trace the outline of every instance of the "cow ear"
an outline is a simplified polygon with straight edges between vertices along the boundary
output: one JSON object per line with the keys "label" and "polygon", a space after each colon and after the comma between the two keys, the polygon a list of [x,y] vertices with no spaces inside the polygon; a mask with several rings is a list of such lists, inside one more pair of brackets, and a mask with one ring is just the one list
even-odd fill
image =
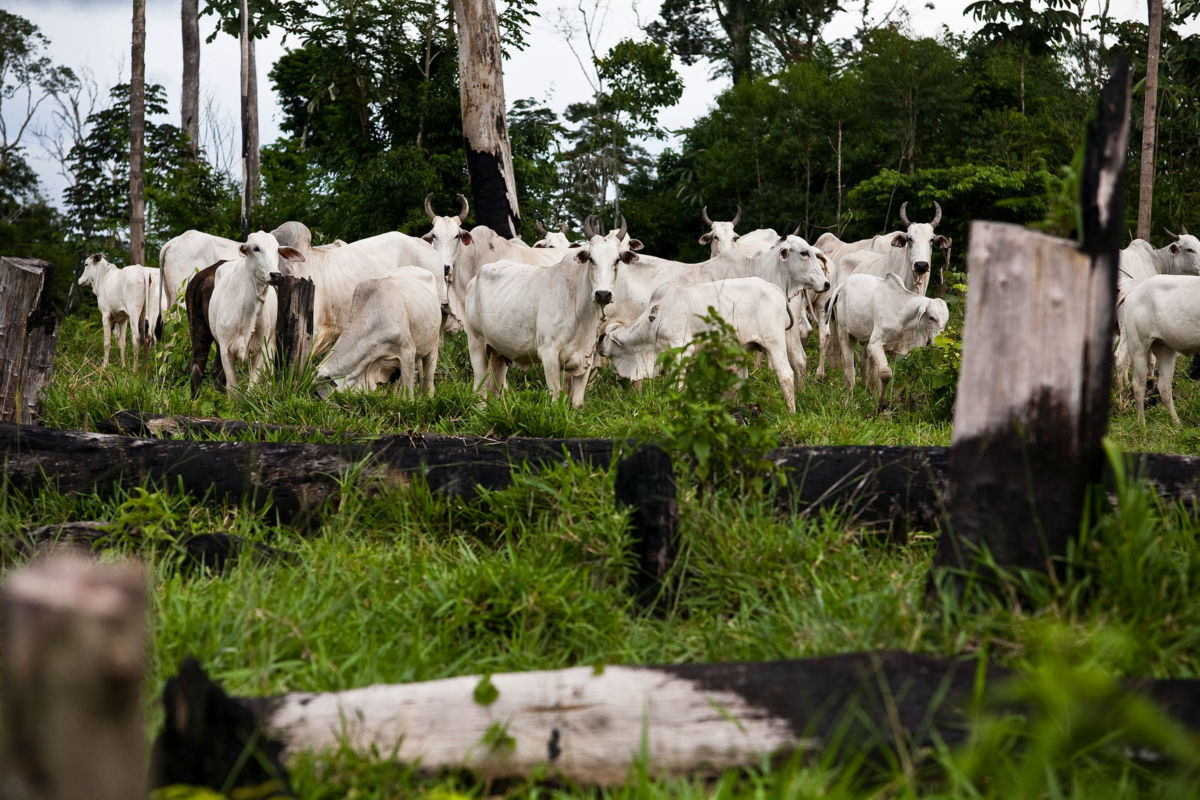
{"label": "cow ear", "polygon": [[545,248],[549,246],[544,240],[540,240],[532,245],[533,248]]}
{"label": "cow ear", "polygon": [[420,238],[431,245],[434,237],[432,232],[425,234]]}
{"label": "cow ear", "polygon": [[460,231],[459,238],[463,245],[469,245],[472,243],[473,239],[470,233],[466,231]]}
{"label": "cow ear", "polygon": [[712,240],[713,234],[710,232],[702,235],[698,240],[700,244],[705,245],[709,244]]}
{"label": "cow ear", "polygon": [[790,253],[789,248],[783,247],[779,252],[779,256],[780,260],[788,260]]}
{"label": "cow ear", "polygon": [[945,250],[949,248],[951,244],[951,239],[948,237],[939,235],[935,239],[934,248],[938,250]]}
{"label": "cow ear", "polygon": [[242,243],[239,247],[239,253],[243,256],[248,255],[249,251],[247,243]]}
{"label": "cow ear", "polygon": [[575,255],[575,259],[580,263],[587,263],[590,259],[590,250],[581,248]]}
{"label": "cow ear", "polygon": [[908,236],[904,234],[896,234],[891,241],[891,245],[894,247],[905,247],[908,243]]}
{"label": "cow ear", "polygon": [[619,256],[621,262],[628,265],[639,260],[639,258],[637,254],[631,251],[622,251]]}
{"label": "cow ear", "polygon": [[639,251],[643,249],[644,245],[642,241],[638,239],[634,238],[628,240],[628,249],[634,251]]}
{"label": "cow ear", "polygon": [[281,246],[278,251],[279,256],[289,261],[297,262],[301,262],[305,261],[304,256],[296,249],[289,246]]}
{"label": "cow ear", "polygon": [[814,256],[822,262],[823,266],[828,267],[828,261],[826,256],[823,252],[819,251],[814,251]]}
{"label": "cow ear", "polygon": [[582,243],[580,242],[572,242],[568,245],[570,249],[578,248],[582,247]]}

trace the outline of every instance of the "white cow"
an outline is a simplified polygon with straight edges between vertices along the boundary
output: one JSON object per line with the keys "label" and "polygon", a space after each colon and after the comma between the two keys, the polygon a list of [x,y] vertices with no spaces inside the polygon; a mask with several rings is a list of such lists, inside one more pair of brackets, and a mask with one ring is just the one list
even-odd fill
{"label": "white cow", "polygon": [[702,209],[702,220],[709,226],[710,230],[699,238],[699,243],[703,245],[710,245],[710,256],[717,256],[733,247],[735,242],[740,238],[735,229],[741,217],[742,211],[739,203],[734,218],[730,221],[714,221],[707,215],[707,204]]}
{"label": "white cow", "polygon": [[1200,280],[1193,276],[1155,275],[1142,281],[1130,290],[1118,307],[1121,330],[1132,363],[1134,396],[1137,404],[1139,421],[1143,423],[1147,375],[1149,371],[1149,357],[1152,353],[1158,360],[1159,373],[1157,385],[1164,403],[1174,423],[1179,426],[1180,421],[1173,402],[1172,386],[1175,361],[1178,354],[1192,354],[1200,352]]}
{"label": "white cow", "polygon": [[789,359],[786,333],[794,321],[783,292],[775,285],[756,277],[726,279],[693,285],[670,283],[662,285],[655,290],[649,306],[629,325],[611,323],[606,326],[598,347],[599,354],[610,358],[618,374],[634,381],[656,376],[658,370],[657,358],[664,350],[688,346],[698,333],[712,329],[712,325],[701,319],[711,307],[734,328],[740,343],[748,348],[755,346],[766,352],[770,364],[777,376],[786,405],[791,412],[795,412],[795,378]]}
{"label": "white cow", "polygon": [[332,379],[339,389],[350,387],[370,389],[391,382],[394,372],[399,371],[398,388],[412,395],[419,362],[422,393],[431,397],[434,391],[434,379],[439,351],[442,316],[437,284],[445,283],[420,267],[404,267],[390,277],[361,281],[355,289],[349,323],[318,370],[318,377]]}
{"label": "white cow", "polygon": [[[906,228],[904,232],[895,232],[874,237],[869,248],[862,247],[865,240],[848,244],[839,251],[839,255],[834,261],[834,290],[849,274],[867,274],[882,278],[889,274],[899,275],[905,287],[923,296],[927,291],[933,251],[950,248],[951,239],[933,232],[943,216],[940,204],[934,201],[935,215],[930,223],[913,223],[907,217],[905,200],[900,209],[900,217]],[[828,351],[830,336],[828,329],[823,324],[819,326],[819,353],[817,379],[824,378],[824,362],[830,355]],[[815,303],[825,306],[827,298],[817,298]]]}
{"label": "white cow", "polygon": [[[1200,241],[1184,227],[1179,235],[1163,228],[1173,240],[1171,244],[1157,249],[1145,240],[1136,239],[1120,252],[1118,268],[1118,286],[1117,299],[1119,304],[1132,289],[1146,279],[1156,275],[1200,275]],[[1125,337],[1121,331],[1115,353],[1114,366],[1119,401],[1124,404],[1129,392],[1130,355],[1124,345]]]}
{"label": "white cow", "polygon": [[539,248],[568,248],[572,246],[572,243],[567,235],[567,224],[565,221],[561,223],[561,227],[559,231],[548,231],[543,225],[540,220],[535,220],[536,228],[542,238],[534,243],[532,247]]}
{"label": "white cow", "polygon": [[314,319],[313,356],[321,355],[331,347],[351,320],[351,308],[355,289],[360,281],[388,277],[405,266],[418,266],[436,278],[441,307],[448,313],[449,308],[441,259],[433,248],[420,238],[393,231],[328,249],[311,247],[309,230],[299,222],[288,222],[276,229],[277,234],[304,257],[301,265],[292,267],[290,274],[312,280],[314,284]]}
{"label": "white cow", "polygon": [[858,342],[865,346],[864,379],[872,393],[879,398],[892,373],[887,361],[887,355],[904,354],[917,347],[933,344],[935,337],[943,330],[949,319],[947,303],[939,298],[929,298],[909,290],[898,275],[892,273],[883,278],[867,274],[850,274],[834,292],[829,304],[828,319],[840,346],[845,381],[848,389],[852,391],[855,383],[854,346]]}
{"label": "white cow", "polygon": [[582,405],[604,307],[611,301],[619,265],[637,262],[638,255],[619,246],[625,230],[624,219],[618,236],[600,236],[594,229],[591,216],[583,224],[587,245],[568,251],[558,264],[546,267],[508,260],[484,265],[466,292],[464,322],[476,386],[496,395],[505,389],[508,364],[526,365],[534,361],[542,362],[551,397],[556,399],[565,388],[576,408]]}
{"label": "white cow", "polygon": [[261,230],[249,236],[246,243],[240,246],[240,257],[221,264],[215,272],[212,294],[208,307],[209,326],[218,347],[227,387],[236,385],[235,364],[242,362],[250,362],[250,384],[257,383],[262,374],[264,359],[273,353],[277,308],[275,289],[269,285],[272,273],[286,269],[284,262],[304,262],[304,255],[290,246],[280,247],[274,236]]}
{"label": "white cow", "polygon": [[91,287],[101,313],[103,338],[103,359],[101,367],[106,368],[109,362],[112,332],[116,332],[121,365],[125,365],[126,323],[132,335],[133,365],[137,369],[139,361],[139,347],[142,343],[148,348],[153,344],[161,310],[159,303],[160,283],[160,269],[137,265],[119,268],[107,261],[102,254],[96,253],[88,257],[78,284]]}
{"label": "white cow", "polygon": [[222,260],[230,260],[239,258],[241,243],[233,240],[195,230],[189,230],[169,240],[161,249],[159,263],[162,274],[162,307],[165,312],[178,302],[182,302],[184,289],[189,279],[200,270]]}

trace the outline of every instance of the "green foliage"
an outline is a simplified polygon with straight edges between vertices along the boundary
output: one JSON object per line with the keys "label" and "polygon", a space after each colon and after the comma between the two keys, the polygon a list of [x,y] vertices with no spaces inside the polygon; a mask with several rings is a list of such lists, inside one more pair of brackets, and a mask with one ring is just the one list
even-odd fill
{"label": "green foliage", "polygon": [[710,328],[696,336],[687,347],[665,351],[659,358],[667,387],[666,402],[675,410],[671,417],[650,421],[642,433],[686,464],[690,473],[702,484],[712,487],[732,479],[742,479],[762,489],[762,479],[773,471],[773,465],[766,457],[767,452],[778,445],[778,436],[767,420],[750,408],[752,399],[745,376],[754,360],[738,341],[735,330],[711,306],[701,318]]}

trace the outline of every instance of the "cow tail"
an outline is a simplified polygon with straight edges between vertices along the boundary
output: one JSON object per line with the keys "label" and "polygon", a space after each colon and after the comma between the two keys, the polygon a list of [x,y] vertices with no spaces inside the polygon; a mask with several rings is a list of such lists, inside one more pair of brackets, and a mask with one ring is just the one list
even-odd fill
{"label": "cow tail", "polygon": [[787,312],[789,319],[789,324],[785,327],[785,331],[790,330],[794,327],[795,319],[791,311],[790,304],[785,297],[785,308]]}
{"label": "cow tail", "polygon": [[147,313],[151,299],[152,279],[151,275],[148,271],[143,273],[144,279],[143,303],[139,313],[138,326],[138,334],[141,339],[140,344],[150,342],[150,328],[147,318]]}

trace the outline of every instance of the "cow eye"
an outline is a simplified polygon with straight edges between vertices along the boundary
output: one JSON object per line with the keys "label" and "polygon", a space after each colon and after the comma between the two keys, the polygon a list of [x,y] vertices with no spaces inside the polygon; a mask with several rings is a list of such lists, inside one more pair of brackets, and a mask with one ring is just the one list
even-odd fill
{"label": "cow eye", "polygon": [[802,251],[801,254],[802,257],[806,258],[810,257],[810,253],[807,251]]}
{"label": "cow eye", "polygon": [[652,323],[656,321],[656,317],[655,315],[651,315],[648,317],[648,321]]}

